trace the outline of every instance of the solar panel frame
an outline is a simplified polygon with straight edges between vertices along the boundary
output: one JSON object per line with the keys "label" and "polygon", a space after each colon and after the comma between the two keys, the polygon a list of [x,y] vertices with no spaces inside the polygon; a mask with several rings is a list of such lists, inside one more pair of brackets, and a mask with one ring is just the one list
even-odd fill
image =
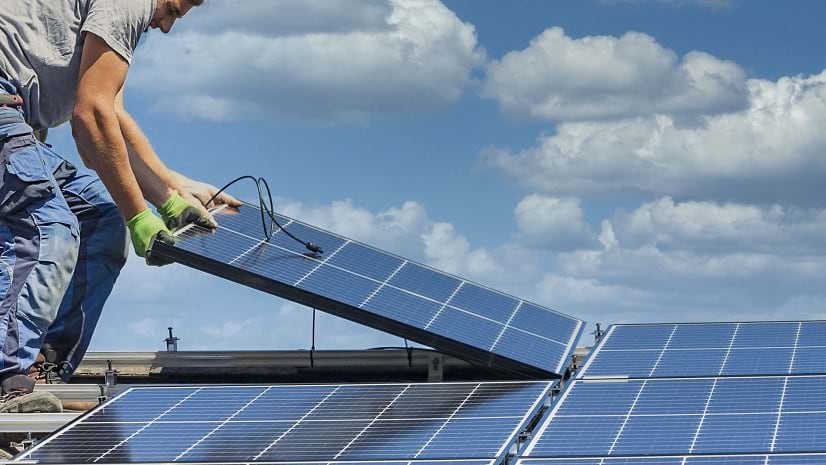
{"label": "solar panel frame", "polygon": [[[296,225],[339,240],[343,243],[335,250],[330,250],[321,258],[306,257],[302,253],[275,245],[280,249],[315,263],[314,267],[294,284],[288,284],[235,265],[248,259],[256,247],[260,247],[266,242],[220,225],[219,230],[257,241],[252,247],[236,250],[239,255],[221,260],[157,241],[150,252],[152,256],[175,261],[191,267],[340,317],[409,339],[481,366],[505,369],[523,376],[542,379],[559,378],[565,371],[584,328],[584,322],[564,314],[440,271],[307,224],[279,215],[285,226]],[[338,269],[327,262],[349,243],[387,257],[391,257],[402,262],[383,282],[348,270],[344,271],[379,283],[378,287],[363,300],[362,304],[396,289],[409,294],[407,289],[397,288],[390,281],[408,264],[448,279],[456,280],[459,284],[443,302],[421,299],[425,302],[435,302],[436,313],[420,328],[413,322],[405,322],[345,303],[296,286],[309,280],[315,272]],[[485,349],[445,336],[456,327],[430,330],[437,317],[444,312],[451,313],[468,312],[451,304],[451,299],[467,284],[490,293],[519,301],[507,322],[496,322],[499,333],[490,346]],[[574,325],[567,341],[557,341],[515,326],[517,314],[535,308],[550,313]],[[522,337],[529,335],[541,343],[546,338],[558,352],[547,358],[554,361],[545,367],[539,367],[535,354],[527,354],[522,360],[516,359],[523,350],[531,348],[537,344],[523,344],[513,347],[507,345],[507,335],[518,331]],[[188,234],[210,234],[196,226],[190,225],[175,233],[178,238]],[[247,204],[243,209],[258,209],[255,205]],[[221,206],[213,212],[220,213],[225,207]],[[484,317],[479,316],[479,324],[484,324]],[[542,347],[546,352],[552,348]]]}
{"label": "solar panel frame", "polygon": [[[826,326],[826,320],[799,321],[714,322],[688,323],[624,324],[611,325],[599,343],[585,359],[576,375],[576,379],[614,378],[645,379],[683,377],[783,375],[805,375],[826,373],[826,359],[819,355],[826,355],[826,334],[822,335],[823,343],[812,343],[813,339],[805,334],[813,328]],[[727,344],[712,347],[670,348],[668,335],[675,335],[679,328],[713,327],[725,325],[733,326],[733,334]],[[756,342],[749,342],[746,347],[735,344],[741,329],[760,325],[796,325],[794,338],[791,344],[763,347],[759,347]],[[659,345],[661,336],[654,342],[646,342],[644,337],[627,343],[635,346],[624,349],[609,347],[620,328],[646,329],[651,328],[669,329],[663,345]],[[666,356],[682,351],[693,364],[690,371],[670,371],[663,369],[661,364]],[[627,372],[622,372],[618,369],[612,373],[594,369],[595,364],[599,365],[604,358],[606,366],[617,367],[622,362],[629,363]],[[763,368],[759,369],[732,363],[743,355],[755,355],[752,360]],[[771,356],[785,358],[775,361],[775,367],[766,368]],[[784,360],[788,362],[779,364],[785,369],[779,369],[776,364]],[[708,363],[714,363],[717,368],[712,368]]]}
{"label": "solar panel frame", "polygon": [[[192,432],[193,425],[208,423],[201,429],[211,431],[171,460],[161,461],[165,463],[239,463],[308,464],[321,463],[335,465],[387,464],[392,465],[494,465],[502,460],[506,453],[515,443],[520,432],[527,428],[542,407],[550,393],[553,383],[546,381],[495,381],[487,382],[410,383],[319,385],[172,386],[156,387],[132,387],[61,428],[46,439],[15,457],[14,461],[28,461],[65,435],[82,426],[95,425],[99,434],[101,427],[122,428],[126,425],[132,428],[125,433],[130,435],[102,454],[98,454],[95,463],[162,463],[157,460],[137,461],[102,460],[111,453],[128,445],[130,441],[140,433],[160,424],[175,427],[188,426],[174,433]],[[368,424],[339,453],[335,458],[299,460],[267,460],[265,456],[269,448],[263,450],[256,456],[265,458],[252,460],[178,461],[209,438],[212,433],[231,423],[260,424],[261,420],[250,419],[232,420],[272,389],[305,389],[326,388],[330,392],[299,418],[292,421],[273,420],[269,422],[289,424],[293,428],[303,423],[339,424],[357,421]],[[392,420],[379,418],[409,389],[440,390],[455,387],[467,391],[446,418],[439,417],[443,422],[414,457],[394,457],[363,459],[339,458],[374,422]],[[458,455],[443,457],[418,457],[423,451],[427,450],[436,437],[456,422],[488,418],[467,415],[463,409],[467,403],[470,408],[495,409],[495,397],[480,405],[471,404],[485,399],[485,389],[497,389],[510,385],[521,385],[526,389],[534,389],[536,394],[520,415],[506,417],[516,420],[516,425],[501,444],[493,457],[463,457]],[[342,388],[357,391],[367,389],[383,389],[399,391],[389,403],[369,421],[352,419],[344,417],[337,419],[310,419],[310,414]],[[210,420],[186,419],[170,420],[161,418],[190,401],[195,394],[207,390],[256,390],[261,391],[230,416],[222,420],[214,419]],[[138,392],[164,392],[178,391],[177,401],[173,406],[164,405],[160,407],[163,411],[148,414],[143,420],[132,419],[126,422],[92,421],[96,415],[106,415],[104,411]],[[41,459],[38,463],[76,463],[70,460],[51,461]],[[401,426],[411,420],[404,416],[396,420]],[[353,403],[341,404],[345,408],[351,408]],[[178,443],[178,450],[188,446]],[[283,434],[274,441],[270,447],[281,439]]]}

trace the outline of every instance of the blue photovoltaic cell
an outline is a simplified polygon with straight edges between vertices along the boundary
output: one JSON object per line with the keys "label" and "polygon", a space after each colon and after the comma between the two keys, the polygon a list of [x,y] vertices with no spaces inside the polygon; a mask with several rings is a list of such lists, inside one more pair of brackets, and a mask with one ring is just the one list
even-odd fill
{"label": "blue photovoltaic cell", "polygon": [[792,371],[793,374],[807,374],[826,373],[826,347],[803,347],[799,346],[795,352],[795,356]]}
{"label": "blue photovoltaic cell", "polygon": [[700,416],[644,416],[632,415],[628,419],[619,435],[612,453],[616,455],[635,454],[656,454],[683,453],[688,450],[695,432],[699,426]]}
{"label": "blue photovoltaic cell", "polygon": [[767,347],[793,347],[798,329],[798,323],[784,322],[779,323],[757,323],[743,324],[739,326],[735,340],[735,347],[740,348],[745,348],[752,347],[756,348]]}
{"label": "blue photovoltaic cell", "polygon": [[416,264],[411,263],[407,263],[398,271],[388,284],[411,291],[416,294],[424,296],[440,302],[446,302],[462,283],[460,280],[443,274],[433,272],[432,270]]}
{"label": "blue photovoltaic cell", "polygon": [[737,326],[736,324],[723,323],[721,324],[698,324],[678,325],[669,342],[669,346],[684,349],[728,348]]}
{"label": "blue photovoltaic cell", "polygon": [[312,292],[319,293],[324,292],[329,296],[343,303],[357,307],[360,305],[378,289],[379,285],[375,282],[342,270],[330,267],[322,267],[305,278],[297,287]]}
{"label": "blue photovoltaic cell", "polygon": [[619,430],[625,422],[625,416],[610,416],[604,417],[596,416],[557,417],[548,426],[541,438],[534,438],[535,447],[530,455],[537,456],[551,456],[601,455],[609,453]]}
{"label": "blue photovoltaic cell", "polygon": [[714,385],[714,393],[708,403],[708,413],[715,414],[739,413],[754,414],[777,411],[782,397],[786,377],[761,377],[759,378],[718,378]]}
{"label": "blue photovoltaic cell", "polygon": [[378,293],[365,303],[362,307],[378,315],[393,319],[405,324],[420,327],[426,327],[443,307],[443,305],[430,300],[420,299],[413,295],[392,287],[383,287]]}
{"label": "blue photovoltaic cell", "polygon": [[694,447],[693,452],[697,454],[739,451],[744,452],[769,452],[770,443],[776,426],[777,414],[741,415],[733,414],[731,415],[710,415],[706,416]]}
{"label": "blue photovoltaic cell", "polygon": [[724,349],[690,349],[688,350],[671,350],[663,352],[658,352],[661,356],[651,376],[656,377],[703,376],[710,373],[717,374],[726,358],[728,352]]}
{"label": "blue photovoltaic cell", "polygon": [[826,378],[822,377],[807,377],[790,377],[786,386],[786,394],[783,408],[784,412],[803,412],[826,411]]}
{"label": "blue photovoltaic cell", "polygon": [[826,373],[826,330],[822,321],[808,322],[731,323],[622,325],[612,326],[587,361],[578,376],[583,378],[588,377],[623,376],[644,378],[653,377],[756,375],[812,374]]}
{"label": "blue photovoltaic cell", "polygon": [[556,318],[546,310],[536,305],[526,302],[524,302],[519,308],[511,323],[512,326],[519,329],[533,334],[537,328],[547,328],[541,336],[558,341],[563,341],[569,339],[574,333],[576,329],[575,325],[568,324],[562,325],[555,322]]}
{"label": "blue photovoltaic cell", "polygon": [[826,412],[818,412],[816,413],[782,413],[780,421],[780,427],[777,438],[776,451],[780,452],[813,451],[823,451],[826,447]]}
{"label": "blue photovoltaic cell", "polygon": [[798,341],[798,346],[822,346],[826,347],[826,322],[814,321],[810,322],[804,322],[801,328]]}
{"label": "blue photovoltaic cell", "polygon": [[579,372],[578,377],[601,377],[606,376],[649,377],[656,363],[660,358],[661,352],[653,350],[635,351],[614,351],[602,350],[596,356],[592,356],[588,361],[586,368]]}
{"label": "blue photovoltaic cell", "polygon": [[379,282],[384,282],[396,270],[401,266],[403,260],[397,257],[383,253],[371,248],[356,243],[352,243],[341,250],[329,260],[328,264],[351,271],[359,275],[367,277]]}
{"label": "blue photovoltaic cell", "polygon": [[826,461],[826,455],[816,455],[812,454],[810,455],[779,456],[770,456],[768,464],[771,465],[823,465]]}
{"label": "blue photovoltaic cell", "polygon": [[429,327],[429,330],[437,334],[448,337],[455,337],[462,340],[468,341],[478,347],[485,345],[489,348],[492,343],[503,330],[503,326],[498,323],[485,319],[469,316],[464,312],[450,308],[444,308]]}
{"label": "blue photovoltaic cell", "polygon": [[603,341],[601,345],[604,350],[616,350],[614,349],[626,350],[662,349],[674,331],[673,325],[633,325],[629,326],[614,326],[621,329],[614,329],[612,334]]}
{"label": "blue photovoltaic cell", "polygon": [[493,348],[499,353],[506,356],[515,357],[519,354],[528,354],[523,356],[525,360],[535,364],[541,363],[543,357],[560,358],[565,356],[566,348],[555,341],[548,339],[510,327],[503,332],[501,337],[498,337]]}
{"label": "blue photovoltaic cell", "polygon": [[[223,207],[214,212],[219,229],[212,233],[194,225],[176,232],[176,246],[157,243],[151,254],[179,262],[363,324],[413,340],[466,360],[543,378],[564,373],[583,326],[582,321],[495,291],[279,215],[278,219],[284,229],[274,228],[270,239],[266,241],[260,210],[251,204],[239,209]],[[312,256],[303,245],[290,238],[286,232],[322,247],[324,254]]]}
{"label": "blue photovoltaic cell", "polygon": [[262,462],[321,461],[338,465],[346,461],[412,461],[412,465],[426,465],[423,460],[467,459],[465,465],[490,465],[489,461],[501,457],[542,404],[551,386],[549,382],[490,382],[468,383],[375,385],[195,387],[177,388],[133,388],[18,457],[40,463],[81,463]]}
{"label": "blue photovoltaic cell", "polygon": [[742,349],[732,349],[730,353],[726,364],[722,371],[722,375],[776,374],[781,373],[789,373],[792,355],[794,348],[774,348],[764,349],[760,348]]}
{"label": "blue photovoltaic cell", "polygon": [[613,382],[589,382],[585,381],[577,384],[577,388],[569,390],[563,403],[558,406],[557,416],[578,415],[625,415],[636,398],[642,386],[640,383],[625,382],[621,383]]}
{"label": "blue photovoltaic cell", "polygon": [[450,299],[449,304],[460,309],[473,312],[476,309],[483,309],[485,313],[481,315],[501,323],[507,323],[519,304],[519,300],[473,285],[466,284],[459,289],[454,296]]}
{"label": "blue photovoltaic cell", "polygon": [[[634,412],[639,415],[654,414],[658,415],[667,414],[671,415],[690,414],[696,414],[703,411],[709,395],[714,387],[714,381],[707,379],[698,379],[694,380],[684,380],[678,383],[646,383],[643,395],[641,395],[634,406]],[[628,403],[623,413],[628,413]]]}

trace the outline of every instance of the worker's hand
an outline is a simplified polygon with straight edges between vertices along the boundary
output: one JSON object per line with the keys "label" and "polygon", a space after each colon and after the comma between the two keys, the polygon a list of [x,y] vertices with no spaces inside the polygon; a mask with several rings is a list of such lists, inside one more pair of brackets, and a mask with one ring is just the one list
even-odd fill
{"label": "worker's hand", "polygon": [[150,257],[148,254],[154,240],[159,240],[171,245],[175,242],[173,237],[160,218],[153,214],[151,210],[146,209],[127,221],[133,246],[137,255],[146,259],[148,265],[155,266],[162,266],[172,262]]}
{"label": "worker's hand", "polygon": [[241,207],[243,203],[230,195],[224,192],[220,194],[211,202],[212,197],[218,192],[218,188],[212,185],[185,178],[180,180],[181,187],[187,191],[187,193],[199,201],[204,207],[209,208],[225,204],[232,207]]}
{"label": "worker's hand", "polygon": [[193,223],[208,229],[213,229],[217,227],[217,224],[208,211],[199,203],[190,201],[180,196],[176,191],[170,197],[158,210],[166,226],[171,230],[175,230],[188,224]]}

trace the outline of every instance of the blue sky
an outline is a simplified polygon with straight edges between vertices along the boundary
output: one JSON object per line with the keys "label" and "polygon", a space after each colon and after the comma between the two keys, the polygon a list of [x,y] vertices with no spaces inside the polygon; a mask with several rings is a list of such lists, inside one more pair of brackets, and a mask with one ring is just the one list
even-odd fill
{"label": "blue sky", "polygon": [[[242,174],[265,175],[271,182],[283,212],[593,322],[821,318],[824,314],[826,210],[824,206],[826,83],[822,53],[824,4],[814,0],[668,0],[518,1],[468,0],[214,1],[186,16],[167,37],[152,31],[137,50],[127,87],[127,104],[169,166],[216,185]],[[161,348],[166,326],[174,325],[185,349],[263,349],[307,347],[309,340],[309,312],[302,307],[178,266],[149,270],[134,256],[110,300],[92,346],[92,350],[153,350]],[[318,347],[353,348],[401,344],[399,339],[320,315]],[[64,153],[76,156],[67,128],[55,131],[52,142]],[[252,200],[252,186],[240,186],[233,193]]]}

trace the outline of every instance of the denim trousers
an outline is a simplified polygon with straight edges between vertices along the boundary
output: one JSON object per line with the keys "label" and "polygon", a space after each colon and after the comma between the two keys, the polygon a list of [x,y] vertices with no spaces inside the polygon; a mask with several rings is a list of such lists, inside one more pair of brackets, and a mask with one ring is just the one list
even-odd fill
{"label": "denim trousers", "polygon": [[[104,305],[126,260],[128,249],[127,231],[124,219],[97,175],[92,171],[74,166],[35,138],[31,127],[27,125],[22,110],[14,107],[0,107],[0,240],[0,383],[28,372],[42,348],[48,348],[54,356],[62,379],[68,380],[85,354]],[[0,78],[0,93],[17,94],[16,85]]]}

